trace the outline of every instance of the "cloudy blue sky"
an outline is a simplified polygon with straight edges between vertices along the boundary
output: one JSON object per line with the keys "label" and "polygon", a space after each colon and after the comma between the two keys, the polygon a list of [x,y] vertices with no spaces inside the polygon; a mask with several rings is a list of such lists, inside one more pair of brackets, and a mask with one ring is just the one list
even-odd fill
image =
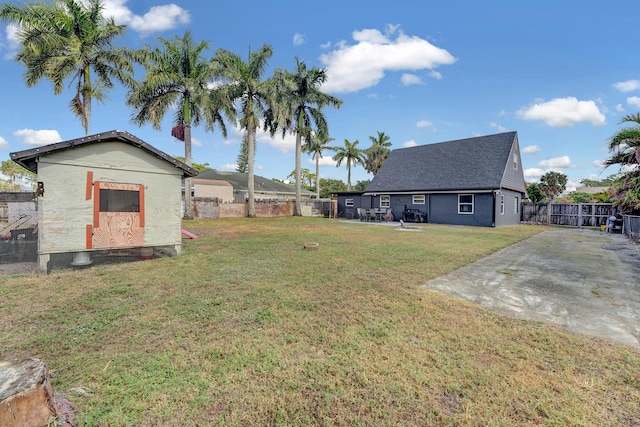
{"label": "cloudy blue sky", "polygon": [[[539,0],[535,2],[502,1],[409,1],[387,2],[326,0],[322,2],[274,1],[104,0],[106,15],[114,16],[117,23],[127,24],[127,35],[118,44],[138,47],[191,30],[195,39],[210,42],[209,57],[220,47],[244,55],[268,42],[273,48],[268,74],[277,68],[293,69],[296,55],[310,66],[326,68],[329,78],[323,90],[344,100],[341,108],[326,110],[334,146],[358,139],[361,149],[371,145],[369,137],[380,131],[390,136],[394,149],[508,131],[518,131],[526,180],[535,181],[549,169],[567,174],[572,188],[583,178],[599,179],[619,171],[614,168],[603,170],[601,163],[607,157],[606,140],[621,127],[620,120],[626,114],[640,112],[640,56],[637,49],[637,26],[640,4],[637,0]],[[84,136],[81,125],[68,110],[72,89],[56,97],[47,81],[27,89],[22,77],[23,68],[12,60],[17,49],[14,28],[1,23],[0,34],[2,94],[0,129],[0,158],[6,160],[11,152]],[[104,104],[94,105],[91,133],[116,129],[128,131],[170,155],[184,155],[183,144],[170,136],[172,116],[168,115],[161,131],[133,125],[124,90],[115,87]],[[227,137],[194,128],[193,160],[221,170],[234,170],[241,139],[237,131]],[[256,157],[256,174],[283,180],[294,168],[294,137],[272,139],[260,134]],[[328,152],[322,160],[321,177],[347,180],[346,167],[337,168]],[[352,170],[352,182],[371,178],[361,166]],[[302,164],[314,172],[314,162],[306,155]]]}

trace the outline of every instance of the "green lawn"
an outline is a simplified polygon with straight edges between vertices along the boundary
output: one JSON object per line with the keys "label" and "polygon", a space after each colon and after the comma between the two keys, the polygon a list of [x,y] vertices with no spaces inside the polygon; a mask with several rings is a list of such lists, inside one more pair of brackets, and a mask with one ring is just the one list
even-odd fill
{"label": "green lawn", "polygon": [[[311,426],[438,426],[442,425],[487,426],[543,425],[564,426],[634,426],[640,424],[640,352],[602,339],[576,335],[556,327],[510,318],[419,287],[422,283],[543,230],[533,226],[486,228],[423,225],[421,231],[399,231],[389,227],[316,218],[194,220],[183,224],[200,238],[184,241],[183,256],[40,275],[0,277],[0,359],[30,356],[42,358],[52,371],[54,390],[65,393],[75,403],[80,426]],[[319,250],[303,250],[304,242],[319,242]]]}

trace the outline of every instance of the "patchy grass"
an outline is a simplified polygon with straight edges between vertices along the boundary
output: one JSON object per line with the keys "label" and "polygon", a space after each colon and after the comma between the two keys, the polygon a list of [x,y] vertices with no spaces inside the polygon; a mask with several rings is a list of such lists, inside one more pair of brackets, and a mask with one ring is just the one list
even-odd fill
{"label": "patchy grass", "polygon": [[[640,354],[633,349],[612,342],[570,333],[557,327],[510,318],[417,286],[543,230],[538,227],[473,228],[424,225],[421,233],[400,233],[390,227],[305,218],[193,220],[183,225],[200,238],[184,241],[183,256],[45,275],[0,277],[0,358],[39,356],[52,368],[54,389],[67,393],[77,407],[81,426],[196,426],[214,425],[452,426],[570,425],[591,426],[639,425],[640,421]],[[319,242],[319,250],[303,250],[304,242]]]}

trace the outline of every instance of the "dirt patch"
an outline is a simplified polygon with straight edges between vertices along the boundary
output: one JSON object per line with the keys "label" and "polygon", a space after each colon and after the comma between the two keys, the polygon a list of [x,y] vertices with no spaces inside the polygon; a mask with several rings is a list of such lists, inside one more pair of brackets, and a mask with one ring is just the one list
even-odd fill
{"label": "dirt patch", "polygon": [[489,309],[526,319],[548,322],[567,328],[573,331],[611,339],[640,348],[640,247],[623,236],[591,230],[557,228],[542,233],[527,240],[511,246],[461,269],[427,282],[424,287],[477,303]]}

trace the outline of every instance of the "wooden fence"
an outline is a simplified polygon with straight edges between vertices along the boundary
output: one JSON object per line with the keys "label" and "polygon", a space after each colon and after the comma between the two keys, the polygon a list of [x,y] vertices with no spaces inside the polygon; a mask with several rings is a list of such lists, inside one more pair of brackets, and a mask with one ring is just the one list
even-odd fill
{"label": "wooden fence", "polygon": [[613,204],[607,203],[585,203],[581,204],[557,203],[523,203],[521,220],[526,223],[579,227],[600,227],[607,224],[607,219],[615,212]]}

